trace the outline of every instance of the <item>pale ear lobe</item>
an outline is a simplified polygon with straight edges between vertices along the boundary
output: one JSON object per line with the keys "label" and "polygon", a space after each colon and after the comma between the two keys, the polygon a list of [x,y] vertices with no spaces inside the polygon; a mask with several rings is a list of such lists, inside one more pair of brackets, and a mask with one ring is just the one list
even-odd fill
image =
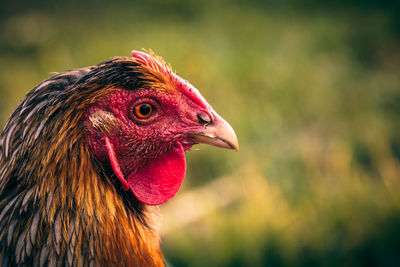
{"label": "pale ear lobe", "polygon": [[105,135],[107,135],[111,134],[113,130],[118,128],[119,124],[117,119],[112,113],[102,110],[100,110],[95,112],[89,116],[89,119],[93,127],[93,128],[102,133]]}
{"label": "pale ear lobe", "polygon": [[128,191],[130,187],[123,174],[120,168],[118,159],[114,150],[114,148],[108,137],[105,136],[104,139],[106,146],[109,158],[114,172],[123,185],[123,189],[124,191]]}

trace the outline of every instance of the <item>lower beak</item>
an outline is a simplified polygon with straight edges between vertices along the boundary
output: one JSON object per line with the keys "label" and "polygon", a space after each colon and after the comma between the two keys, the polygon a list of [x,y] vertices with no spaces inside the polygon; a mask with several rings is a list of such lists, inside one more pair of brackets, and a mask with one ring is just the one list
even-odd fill
{"label": "lower beak", "polygon": [[232,127],[221,117],[218,114],[214,113],[214,118],[213,122],[205,126],[204,130],[194,133],[190,133],[191,140],[195,143],[207,144],[223,148],[232,149],[239,151],[239,146],[237,137]]}

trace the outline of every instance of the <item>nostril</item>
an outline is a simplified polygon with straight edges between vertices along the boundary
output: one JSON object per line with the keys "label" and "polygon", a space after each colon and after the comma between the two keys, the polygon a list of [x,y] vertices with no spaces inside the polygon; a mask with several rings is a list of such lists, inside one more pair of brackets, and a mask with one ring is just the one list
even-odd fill
{"label": "nostril", "polygon": [[202,112],[198,114],[197,117],[199,119],[199,123],[203,125],[206,125],[211,123],[212,121],[209,115],[203,112]]}

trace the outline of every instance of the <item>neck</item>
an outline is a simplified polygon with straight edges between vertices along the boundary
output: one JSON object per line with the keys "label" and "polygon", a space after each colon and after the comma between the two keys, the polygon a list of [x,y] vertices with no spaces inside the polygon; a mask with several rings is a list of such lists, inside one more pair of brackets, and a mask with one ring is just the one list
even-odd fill
{"label": "neck", "polygon": [[164,266],[164,260],[159,247],[159,239],[152,227],[152,217],[155,212],[148,207],[133,201],[131,193],[119,190],[106,173],[91,157],[89,152],[82,140],[76,140],[75,144],[67,149],[54,151],[57,146],[47,147],[46,153],[54,156],[45,158],[42,162],[32,162],[32,167],[37,166],[36,170],[27,177],[12,177],[17,171],[9,171],[8,182],[3,185],[0,201],[1,216],[0,221],[0,262],[3,257],[10,257],[9,261],[16,264],[31,263],[37,261],[50,263],[54,262],[69,265],[88,265],[92,262],[100,266]]}
{"label": "neck", "polygon": [[12,265],[54,264],[59,265],[89,265],[93,262],[97,266],[164,266],[164,260],[159,247],[159,239],[152,227],[151,217],[154,211],[135,201],[132,193],[121,190],[116,177],[111,176],[92,156],[83,137],[84,130],[83,115],[90,106],[106,96],[114,88],[104,87],[95,83],[95,79],[85,79],[77,85],[78,80],[85,76],[101,73],[103,77],[109,77],[101,71],[89,74],[93,68],[88,68],[62,73],[47,80],[29,93],[16,109],[5,126],[0,141],[0,262]]}

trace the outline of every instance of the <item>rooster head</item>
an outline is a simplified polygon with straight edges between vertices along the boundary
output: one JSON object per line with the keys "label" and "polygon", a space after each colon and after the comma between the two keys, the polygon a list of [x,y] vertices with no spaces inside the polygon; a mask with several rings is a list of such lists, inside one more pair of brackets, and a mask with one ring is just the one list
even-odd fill
{"label": "rooster head", "polygon": [[104,67],[102,77],[112,84],[102,100],[93,104],[87,111],[85,118],[86,136],[89,147],[97,158],[106,165],[111,167],[115,175],[121,183],[124,191],[130,190],[139,201],[148,205],[158,205],[164,203],[176,195],[185,177],[186,167],[184,152],[195,144],[202,143],[230,149],[238,150],[238,140],[231,126],[215,112],[194,86],[174,73],[170,67],[159,57],[152,52],[146,53],[132,50],[132,57],[109,62],[104,64],[117,64],[112,68]]}

